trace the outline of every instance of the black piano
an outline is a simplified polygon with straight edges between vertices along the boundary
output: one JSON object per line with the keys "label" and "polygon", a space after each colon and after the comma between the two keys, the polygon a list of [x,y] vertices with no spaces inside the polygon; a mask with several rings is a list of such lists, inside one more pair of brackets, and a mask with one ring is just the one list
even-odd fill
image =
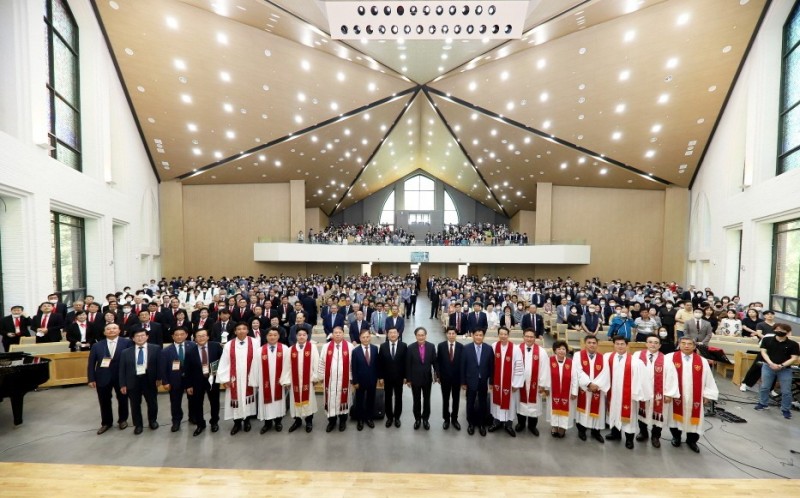
{"label": "black piano", "polygon": [[15,426],[22,424],[23,420],[23,398],[25,394],[36,389],[40,385],[46,383],[49,379],[49,359],[35,357],[25,352],[16,352],[12,353],[0,353],[0,401],[7,397],[11,399],[12,412]]}

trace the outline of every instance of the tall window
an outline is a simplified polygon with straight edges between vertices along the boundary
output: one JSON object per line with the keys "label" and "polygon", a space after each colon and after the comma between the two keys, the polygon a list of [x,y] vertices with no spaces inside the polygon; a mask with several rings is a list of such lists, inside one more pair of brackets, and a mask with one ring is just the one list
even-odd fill
{"label": "tall window", "polygon": [[380,217],[379,223],[382,225],[389,225],[393,230],[395,219],[395,194],[394,189],[388,197],[383,206]]}
{"label": "tall window", "polygon": [[800,219],[775,224],[773,247],[773,274],[771,298],[771,308],[790,315],[798,316],[798,298],[800,298]]}
{"label": "tall window", "polygon": [[449,193],[446,190],[444,193],[444,218],[443,222],[445,226],[450,225],[459,225],[459,217],[454,203]]}
{"label": "tall window", "polygon": [[53,285],[54,291],[60,293],[63,301],[69,303],[85,295],[86,287],[85,225],[84,219],[51,211],[51,245],[52,253]]}
{"label": "tall window", "polygon": [[45,0],[45,12],[44,17],[47,48],[48,79],[46,84],[48,104],[49,139],[52,149],[51,156],[70,167],[80,171],[82,167],[81,162],[81,129],[79,87],[79,69],[78,28],[73,16],[65,0]]}
{"label": "tall window", "polygon": [[431,221],[431,217],[430,213],[410,213],[409,216],[409,224],[423,224],[430,225]]}
{"label": "tall window", "polygon": [[800,3],[797,3],[790,14],[784,27],[784,39],[781,100],[780,105],[780,123],[778,169],[778,174],[786,172],[800,167]]}
{"label": "tall window", "polygon": [[417,175],[405,181],[404,185],[405,201],[405,210],[414,211],[433,211],[435,206],[434,197],[435,184],[433,180],[421,175]]}

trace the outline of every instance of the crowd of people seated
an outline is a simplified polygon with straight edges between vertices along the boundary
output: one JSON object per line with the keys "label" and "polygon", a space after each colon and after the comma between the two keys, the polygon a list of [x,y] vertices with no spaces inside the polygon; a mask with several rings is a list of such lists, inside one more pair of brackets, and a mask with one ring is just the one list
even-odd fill
{"label": "crowd of people seated", "polygon": [[510,230],[508,226],[504,224],[482,223],[473,224],[469,223],[463,225],[447,225],[443,231],[434,233],[428,232],[425,237],[425,245],[528,245],[528,233],[520,233]]}
{"label": "crowd of people seated", "polygon": [[[417,245],[417,240],[414,234],[402,228],[396,228],[387,224],[374,224],[370,222],[364,224],[332,224],[316,234],[313,229],[309,229],[307,236],[302,232],[298,232],[297,243],[352,245]],[[529,243],[528,234],[511,231],[506,224],[480,223],[474,224],[468,223],[463,225],[446,225],[445,229],[440,232],[427,232],[424,238],[425,245],[463,246],[468,245],[525,245]]]}

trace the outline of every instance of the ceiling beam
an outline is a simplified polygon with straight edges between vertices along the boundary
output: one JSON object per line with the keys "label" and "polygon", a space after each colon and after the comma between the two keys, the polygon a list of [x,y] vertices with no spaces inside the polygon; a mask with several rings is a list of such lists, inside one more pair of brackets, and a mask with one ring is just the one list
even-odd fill
{"label": "ceiling beam", "polygon": [[479,171],[470,155],[451,127],[449,123],[435,103],[429,94],[428,87],[423,87],[423,91],[428,101],[446,128],[448,132],[455,141],[473,169],[475,171],[494,199],[496,203],[506,217],[510,218],[508,213],[491,188],[480,171]]}
{"label": "ceiling beam", "polygon": [[431,87],[425,86],[426,92],[430,92],[435,94],[441,98],[483,114],[492,118],[500,122],[520,129],[544,139],[569,148],[592,157],[595,159],[626,170],[631,173],[638,175],[666,186],[674,186],[671,182],[650,174],[620,161],[596,152],[526,125],[474,104]]}
{"label": "ceiling beam", "polygon": [[288,141],[330,125],[342,120],[370,110],[374,108],[401,98],[411,93],[415,95],[419,90],[419,86],[414,86],[395,94],[373,102],[300,130],[278,138],[245,151],[228,157],[202,167],[194,171],[183,174],[175,178],[178,180],[184,180],[198,175],[237,160],[242,159]]}
{"label": "ceiling beam", "polygon": [[414,88],[414,93],[398,115],[392,124],[387,130],[383,137],[378,143],[376,147],[364,163],[362,167],[354,178],[350,185],[343,193],[341,197],[334,206],[328,215],[328,217],[333,215],[357,182],[372,160],[379,151],[389,136],[408,110],[410,109],[417,95],[419,94],[421,87],[418,86]]}

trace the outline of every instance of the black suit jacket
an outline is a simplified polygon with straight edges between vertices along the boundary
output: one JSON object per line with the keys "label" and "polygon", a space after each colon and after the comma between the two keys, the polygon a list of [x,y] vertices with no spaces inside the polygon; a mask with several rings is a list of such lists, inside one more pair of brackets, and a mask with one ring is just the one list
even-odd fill
{"label": "black suit jacket", "polygon": [[[163,327],[157,322],[149,322],[148,343],[157,345],[161,347],[164,343]],[[141,322],[136,325],[132,327],[130,334],[131,336],[137,331],[142,330],[147,326]]]}
{"label": "black suit jacket", "polygon": [[186,389],[186,360],[191,355],[198,355],[197,351],[196,344],[189,341],[184,341],[184,362],[178,370],[173,370],[173,361],[179,361],[178,350],[174,344],[167,345],[161,352],[160,378],[163,385],[170,385],[172,389]]}
{"label": "black suit jacket", "polygon": [[387,383],[398,382],[403,382],[405,379],[407,364],[406,366],[407,345],[398,339],[394,358],[391,357],[390,341],[386,341],[380,345],[378,353],[378,376]]}
{"label": "black suit jacket", "polygon": [[139,324],[139,319],[132,311],[128,316],[126,321],[125,314],[121,311],[118,316],[117,322],[125,333],[123,334],[127,337],[131,337],[131,332],[135,326]]}
{"label": "black suit jacket", "polygon": [[89,382],[96,382],[97,387],[104,387],[110,385],[118,385],[119,381],[119,363],[123,351],[134,344],[128,338],[118,337],[115,352],[108,367],[101,367],[102,360],[110,356],[106,338],[96,343],[92,346],[89,356],[87,377]]}
{"label": "black suit jacket", "polygon": [[468,325],[467,324],[468,318],[467,314],[462,312],[459,323],[457,328],[456,324],[457,320],[456,319],[457,312],[455,312],[451,314],[450,313],[448,323],[450,327],[454,328],[459,335],[466,333],[468,329]]}
{"label": "black suit jacket", "polygon": [[370,351],[370,364],[367,365],[363,346],[359,345],[354,347],[352,354],[351,364],[352,384],[358,384],[363,388],[368,386],[375,387],[378,377],[378,347],[374,345],[369,345]]}
{"label": "black suit jacket", "polygon": [[492,347],[484,342],[481,347],[481,357],[480,364],[478,364],[475,344],[471,343],[464,346],[463,352],[464,356],[462,363],[461,376],[462,385],[466,385],[468,389],[472,390],[481,389],[487,389],[494,371],[494,353]]}
{"label": "black suit jacket", "polygon": [[[81,332],[79,323],[76,321],[67,326],[66,331],[66,339],[70,342],[70,351],[79,351],[78,344],[81,338]],[[86,343],[91,347],[96,341],[96,340],[87,321],[85,324],[86,329],[85,334]]]}
{"label": "black suit jacket", "polygon": [[[220,343],[222,339],[222,326],[223,322],[219,321],[213,324],[211,330],[211,335],[210,340],[215,342]],[[228,336],[229,339],[233,337],[234,333],[235,326],[235,322],[231,318],[226,324],[225,331],[227,331],[229,335]]]}
{"label": "black suit jacket", "polygon": [[[9,315],[0,319],[0,332],[2,335],[2,340],[7,352],[11,344],[19,344],[21,336],[28,336],[30,325],[30,317],[20,316],[20,332],[17,336],[13,316]],[[14,337],[7,336],[14,333]]]}
{"label": "black suit jacket", "polygon": [[[138,348],[135,344],[124,350],[120,358],[120,368],[119,379],[120,387],[126,387],[130,389],[142,388],[139,378],[136,373],[136,363],[138,352]],[[159,378],[161,349],[158,345],[146,343],[146,349],[147,355],[146,382],[154,387],[156,382]]]}
{"label": "black suit jacket", "polygon": [[[196,390],[202,391],[207,390],[211,387],[208,381],[208,377],[204,376],[202,370],[202,364],[200,354],[200,347],[196,346],[192,351],[192,354],[186,355],[184,368],[186,372],[186,379],[187,387],[192,387]],[[209,366],[214,362],[220,360],[223,350],[223,346],[218,342],[208,341],[207,347]]]}
{"label": "black suit jacket", "polygon": [[406,357],[406,378],[413,386],[418,387],[432,384],[434,371],[438,368],[436,360],[436,348],[432,343],[425,341],[425,354],[424,361],[421,359],[418,345],[416,342],[408,346],[408,351]]}
{"label": "black suit jacket", "polygon": [[253,315],[252,310],[248,307],[243,310],[238,306],[231,311],[231,319],[234,323],[243,322],[250,322]]}
{"label": "black suit jacket", "polygon": [[[36,343],[53,342],[57,342],[61,341],[61,331],[64,327],[64,323],[62,315],[54,313],[51,313],[46,324],[47,328],[47,332],[44,337],[36,337]],[[31,331],[31,335],[36,336],[36,332],[40,325],[43,315],[36,315],[31,321],[30,325]]]}
{"label": "black suit jacket", "polygon": [[361,321],[361,326],[359,327],[357,321],[354,321],[349,324],[349,333],[350,341],[353,342],[360,343],[360,332],[363,330],[370,330],[370,324],[366,319]]}
{"label": "black suit jacket", "polygon": [[444,341],[438,344],[437,349],[438,376],[442,384],[461,385],[461,364],[463,361],[463,355],[464,345],[455,340],[454,346],[454,355],[452,363],[449,357],[449,346],[448,341]]}
{"label": "black suit jacket", "polygon": [[309,323],[305,323],[301,326],[296,324],[291,326],[288,336],[288,345],[293,346],[297,341],[296,336],[297,338],[297,332],[299,328],[306,330],[306,331],[310,340],[313,328]]}
{"label": "black suit jacket", "polygon": [[533,313],[533,320],[531,320],[531,315],[529,312],[524,314],[522,319],[521,326],[522,330],[531,329],[535,329],[536,335],[540,335],[544,333],[544,325],[543,318],[537,313]]}

